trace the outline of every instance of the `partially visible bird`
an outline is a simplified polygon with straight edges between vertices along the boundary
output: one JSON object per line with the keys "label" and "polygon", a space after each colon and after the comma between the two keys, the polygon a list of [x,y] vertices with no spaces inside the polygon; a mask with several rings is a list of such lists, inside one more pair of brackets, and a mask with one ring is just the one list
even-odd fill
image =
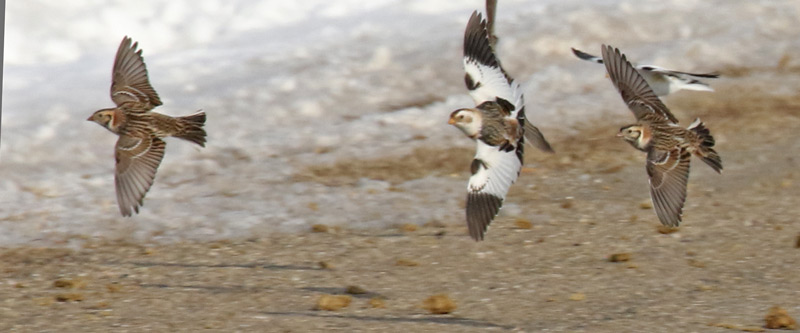
{"label": "partially visible bird", "polygon": [[[665,96],[680,90],[706,91],[713,92],[714,90],[707,84],[696,79],[697,78],[718,78],[720,74],[714,73],[692,73],[670,70],[656,66],[650,65],[636,65],[635,68],[643,77],[657,96]],[[588,61],[603,64],[603,59],[599,57],[591,55],[576,49],[572,47],[572,52],[579,58]]]}
{"label": "partially visible bird", "polygon": [[476,141],[476,154],[471,165],[472,176],[469,178],[466,214],[470,236],[477,241],[482,240],[488,227],[498,212],[511,185],[515,182],[523,163],[523,146],[526,137],[534,145],[543,151],[552,152],[552,148],[538,129],[526,120],[523,95],[520,85],[511,78],[503,69],[493,51],[486,22],[476,10],[472,15],[465,30],[464,53],[465,83],[477,106],[473,108],[458,109],[451,113],[448,123],[458,128],[469,137]]}
{"label": "partially visible bird", "polygon": [[710,132],[698,118],[685,129],[679,126],[677,120],[667,107],[661,102],[643,77],[617,49],[603,45],[602,50],[603,60],[609,76],[625,103],[637,118],[637,123],[623,127],[617,135],[637,149],[647,153],[646,171],[649,177],[651,197],[656,214],[663,225],[671,227],[679,226],[682,218],[682,210],[685,202],[691,155],[697,156],[720,174],[723,168],[720,156],[714,149],[715,141]]}
{"label": "partially visible bird", "polygon": [[494,25],[496,14],[497,0],[486,0],[487,31],[490,45],[494,51],[495,50],[498,39],[494,31]]}
{"label": "partially visible bird", "polygon": [[95,112],[86,120],[95,122],[119,136],[115,148],[116,169],[115,174],[115,184],[119,209],[123,216],[132,216],[132,211],[137,213],[145,195],[152,185],[156,172],[164,155],[165,143],[162,138],[172,136],[193,142],[205,147],[206,133],[203,128],[206,118],[205,112],[200,111],[192,115],[181,117],[172,117],[150,111],[157,106],[162,105],[160,98],[149,82],[147,71],[142,56],[142,51],[137,49],[138,43],[132,43],[132,39],[126,36],[122,41],[117,52],[112,73],[111,98],[117,107],[102,109]]}

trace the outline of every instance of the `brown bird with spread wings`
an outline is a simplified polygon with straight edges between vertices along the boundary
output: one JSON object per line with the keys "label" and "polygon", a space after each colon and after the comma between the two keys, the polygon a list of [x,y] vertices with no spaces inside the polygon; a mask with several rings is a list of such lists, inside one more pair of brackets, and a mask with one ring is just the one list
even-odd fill
{"label": "brown bird with spread wings", "polygon": [[102,109],[95,112],[87,120],[96,122],[119,136],[115,149],[116,168],[115,181],[118,205],[123,216],[131,216],[133,211],[137,213],[145,195],[150,188],[165,151],[165,143],[162,138],[172,136],[190,141],[204,147],[206,140],[206,133],[203,128],[206,118],[205,112],[200,111],[192,115],[181,117],[172,117],[150,111],[157,106],[162,105],[160,98],[149,82],[147,71],[142,56],[142,51],[137,49],[138,43],[132,43],[131,38],[125,36],[118,49],[114,64],[112,76],[111,98],[117,107]]}
{"label": "brown bird with spread wings", "polygon": [[672,227],[678,226],[681,221],[682,210],[685,203],[691,155],[697,156],[720,174],[722,170],[721,158],[714,149],[715,141],[710,132],[698,118],[685,129],[679,126],[676,118],[660,100],[642,76],[618,49],[603,45],[602,50],[603,60],[610,78],[621,95],[624,102],[634,114],[637,120],[636,124],[623,127],[617,135],[631,144],[635,148],[647,153],[646,170],[649,176],[652,199],[655,211],[662,224]]}

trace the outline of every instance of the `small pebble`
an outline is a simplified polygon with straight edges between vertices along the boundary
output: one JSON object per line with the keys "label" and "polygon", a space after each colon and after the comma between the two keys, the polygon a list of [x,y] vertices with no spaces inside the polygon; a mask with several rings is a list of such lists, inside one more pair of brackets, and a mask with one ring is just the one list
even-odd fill
{"label": "small pebble", "polygon": [[322,295],[317,302],[317,310],[336,311],[349,306],[352,300],[352,297],[347,295]]}
{"label": "small pebble", "polygon": [[791,317],[786,310],[782,308],[777,306],[773,306],[765,317],[765,321],[766,323],[765,327],[769,329],[785,329],[794,330],[798,329],[798,325],[794,318]]}
{"label": "small pebble", "polygon": [[610,255],[608,260],[611,262],[626,262],[630,260],[631,258],[631,254],[629,253],[616,253],[611,255]]}
{"label": "small pebble", "polygon": [[427,310],[433,314],[447,314],[451,312],[456,309],[456,305],[454,301],[446,294],[438,294],[430,297],[423,302],[423,308]]}

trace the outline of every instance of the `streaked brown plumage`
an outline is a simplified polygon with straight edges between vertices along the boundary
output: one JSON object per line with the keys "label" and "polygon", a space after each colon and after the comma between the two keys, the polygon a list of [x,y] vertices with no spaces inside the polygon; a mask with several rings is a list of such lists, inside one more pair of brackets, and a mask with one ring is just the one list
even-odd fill
{"label": "streaked brown plumage", "polygon": [[721,159],[714,149],[714,139],[703,123],[698,118],[686,129],[679,126],[677,120],[655,94],[648,84],[619,50],[603,44],[602,57],[610,78],[621,95],[623,100],[636,117],[638,123],[621,128],[617,136],[629,142],[633,147],[647,153],[646,170],[650,178],[651,196],[657,216],[663,225],[677,227],[681,221],[682,210],[685,201],[691,155],[697,156],[719,173],[722,169]]}
{"label": "streaked brown plumage", "polygon": [[206,118],[205,113],[200,111],[192,115],[181,117],[172,117],[150,111],[157,106],[162,105],[160,98],[149,82],[147,71],[141,55],[142,51],[137,49],[138,43],[132,43],[131,38],[125,37],[118,48],[112,73],[111,98],[117,107],[98,110],[87,119],[97,123],[119,136],[115,149],[116,168],[115,181],[118,205],[123,216],[131,216],[142,204],[142,200],[152,184],[158,167],[164,155],[165,143],[162,138],[172,136],[184,139],[205,146],[206,134],[203,128]]}

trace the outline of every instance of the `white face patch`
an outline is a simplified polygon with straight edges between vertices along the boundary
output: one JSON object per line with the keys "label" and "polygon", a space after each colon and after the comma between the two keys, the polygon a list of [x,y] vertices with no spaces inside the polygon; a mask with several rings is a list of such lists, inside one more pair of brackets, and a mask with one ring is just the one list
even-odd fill
{"label": "white face patch", "polygon": [[481,123],[481,118],[479,113],[473,110],[465,109],[457,112],[452,115],[451,119],[451,123],[458,128],[468,136],[474,138],[475,138],[480,131]]}

